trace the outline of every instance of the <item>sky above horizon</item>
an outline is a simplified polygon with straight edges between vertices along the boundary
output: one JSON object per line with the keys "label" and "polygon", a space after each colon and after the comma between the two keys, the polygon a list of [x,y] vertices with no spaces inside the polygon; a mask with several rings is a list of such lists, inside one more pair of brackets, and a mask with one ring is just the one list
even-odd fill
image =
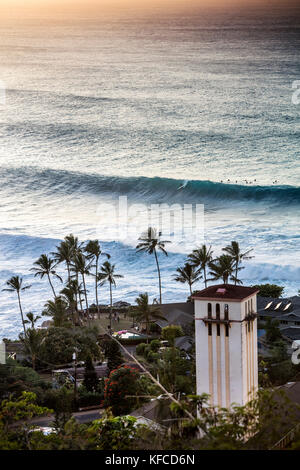
{"label": "sky above horizon", "polygon": [[47,13],[53,15],[72,15],[77,13],[86,15],[104,12],[118,13],[129,10],[139,12],[148,12],[160,10],[169,11],[173,13],[196,9],[219,8],[228,10],[238,8],[249,9],[262,7],[267,8],[282,7],[287,11],[289,7],[297,6],[298,2],[294,0],[142,0],[44,0],[12,0],[0,0],[0,6],[1,16],[12,16],[16,15],[22,17]]}

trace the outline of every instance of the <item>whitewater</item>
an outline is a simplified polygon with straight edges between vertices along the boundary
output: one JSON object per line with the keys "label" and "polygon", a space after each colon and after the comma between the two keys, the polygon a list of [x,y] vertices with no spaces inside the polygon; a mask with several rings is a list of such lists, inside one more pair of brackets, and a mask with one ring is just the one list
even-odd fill
{"label": "whitewater", "polygon": [[[299,116],[300,106],[292,103],[292,83],[300,78],[300,19],[269,14],[262,19],[255,16],[227,15],[157,18],[96,19],[54,22],[35,21],[19,23],[0,22],[0,81],[5,84],[6,101],[0,107],[0,289],[12,275],[20,275],[31,288],[23,294],[24,310],[39,313],[52,294],[46,281],[33,278],[30,268],[40,254],[51,252],[64,236],[72,232],[83,241],[98,237],[122,278],[114,292],[114,300],[134,301],[141,292],[148,292],[151,300],[158,295],[155,263],[151,256],[135,253],[136,238],[121,240],[113,238],[112,218],[103,208],[126,196],[129,204],[204,204],[204,242],[213,246],[215,256],[233,240],[238,240],[243,250],[253,248],[254,258],[246,262],[241,277],[245,285],[268,282],[283,285],[287,296],[296,295],[300,286],[300,255]],[[193,247],[187,237],[170,243],[168,257],[161,257],[164,302],[184,301],[189,293],[187,287],[173,281],[173,275]],[[21,329],[16,297],[0,291],[0,337],[16,338]],[[108,288],[101,287],[100,302],[108,303]],[[89,301],[94,302],[93,278],[89,280]]]}

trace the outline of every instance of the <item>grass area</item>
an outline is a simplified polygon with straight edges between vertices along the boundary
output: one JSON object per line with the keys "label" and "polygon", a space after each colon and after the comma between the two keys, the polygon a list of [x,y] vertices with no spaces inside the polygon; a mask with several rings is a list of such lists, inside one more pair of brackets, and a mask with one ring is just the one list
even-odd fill
{"label": "grass area", "polygon": [[[113,332],[116,332],[122,330],[131,330],[132,328],[132,318],[126,317],[125,319],[123,314],[121,314],[120,317],[120,321],[115,321],[112,317],[112,328]],[[100,319],[92,320],[91,323],[92,326],[97,326],[99,329],[99,333],[102,334],[108,331],[109,322],[109,318],[107,314],[101,314]]]}

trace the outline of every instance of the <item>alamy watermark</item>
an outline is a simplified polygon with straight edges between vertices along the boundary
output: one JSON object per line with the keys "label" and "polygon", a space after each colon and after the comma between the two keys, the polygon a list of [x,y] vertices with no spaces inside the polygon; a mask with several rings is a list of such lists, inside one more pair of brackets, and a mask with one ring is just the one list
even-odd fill
{"label": "alamy watermark", "polygon": [[296,80],[292,82],[292,87],[295,91],[293,92],[291,102],[292,100],[292,104],[297,105],[299,105],[300,103],[300,80]]}
{"label": "alamy watermark", "polygon": [[164,238],[179,244],[187,241],[192,245],[196,243],[204,243],[204,204],[191,204],[167,203],[163,202],[157,204],[129,203],[127,196],[121,196],[114,201],[104,204],[102,203],[97,212],[97,230],[102,237],[109,241],[118,241],[125,242],[131,240],[137,240],[142,233],[146,231],[148,227],[152,227]]}
{"label": "alamy watermark", "polygon": [[292,363],[296,365],[300,364],[300,341],[298,340],[294,341],[293,340],[292,347],[293,352],[291,357]]}

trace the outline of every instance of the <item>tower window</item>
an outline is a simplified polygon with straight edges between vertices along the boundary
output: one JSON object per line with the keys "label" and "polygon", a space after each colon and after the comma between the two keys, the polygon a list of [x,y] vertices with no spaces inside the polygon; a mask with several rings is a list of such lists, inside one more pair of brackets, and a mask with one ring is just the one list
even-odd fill
{"label": "tower window", "polygon": [[229,326],[227,325],[225,325],[225,334],[227,338],[229,335]]}
{"label": "tower window", "polygon": [[208,312],[208,318],[212,318],[212,304],[210,303],[209,302],[207,306]]}
{"label": "tower window", "polygon": [[212,325],[210,324],[208,324],[208,335],[211,336],[212,336]]}
{"label": "tower window", "polygon": [[216,304],[216,319],[219,320],[220,320],[220,304]]}
{"label": "tower window", "polygon": [[229,319],[229,308],[228,304],[225,304],[224,311],[224,319],[227,320]]}
{"label": "tower window", "polygon": [[217,324],[217,336],[220,336],[220,324]]}

